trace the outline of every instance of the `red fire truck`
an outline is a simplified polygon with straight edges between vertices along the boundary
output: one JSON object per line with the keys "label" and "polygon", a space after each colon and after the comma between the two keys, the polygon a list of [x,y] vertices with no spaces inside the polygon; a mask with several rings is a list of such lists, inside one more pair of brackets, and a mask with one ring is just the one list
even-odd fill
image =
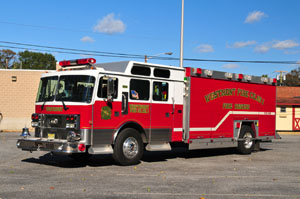
{"label": "red fire truck", "polygon": [[32,151],[40,150],[69,155],[75,159],[88,157],[92,154],[106,154],[111,153],[118,164],[125,165],[137,164],[142,156],[144,150],[153,151],[171,150],[172,147],[183,146],[191,150],[198,149],[236,147],[241,154],[250,154],[255,148],[259,149],[259,143],[277,138],[275,131],[276,79],[208,70],[197,68],[183,68],[131,61],[96,64],[93,58],[59,62],[62,67],[60,71],[45,73],[41,78],[36,101],[36,111],[32,116],[32,125],[35,129],[34,136],[24,136],[17,141],[17,147],[23,150]]}

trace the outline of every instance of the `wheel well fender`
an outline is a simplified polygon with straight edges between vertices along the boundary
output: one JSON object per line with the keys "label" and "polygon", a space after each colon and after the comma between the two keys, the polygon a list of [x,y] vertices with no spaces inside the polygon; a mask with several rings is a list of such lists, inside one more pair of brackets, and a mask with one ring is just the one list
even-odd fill
{"label": "wheel well fender", "polygon": [[124,129],[128,128],[132,128],[136,130],[140,133],[141,137],[142,137],[143,143],[148,143],[148,141],[145,130],[144,129],[141,125],[135,122],[127,122],[123,124],[117,129],[118,130],[114,133],[113,140],[113,144],[114,144],[118,136],[122,131]]}
{"label": "wheel well fender", "polygon": [[243,126],[249,126],[252,130],[254,134],[254,137],[258,137],[258,121],[239,121],[241,122],[241,126],[237,133],[236,138],[239,138],[240,134],[240,131]]}

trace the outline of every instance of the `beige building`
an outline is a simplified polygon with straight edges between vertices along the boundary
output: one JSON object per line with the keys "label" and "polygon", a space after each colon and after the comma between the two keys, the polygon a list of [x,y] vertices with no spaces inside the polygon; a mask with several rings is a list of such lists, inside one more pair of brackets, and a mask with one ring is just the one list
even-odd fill
{"label": "beige building", "polygon": [[300,131],[300,87],[277,87],[277,97],[276,118],[276,130],[279,131]]}
{"label": "beige building", "polygon": [[18,130],[19,132],[26,125],[27,127],[31,127],[31,114],[35,112],[35,105],[34,107],[38,87],[41,74],[49,71],[41,70],[24,70],[0,69],[0,121],[0,129],[5,131],[9,130],[14,131]]}

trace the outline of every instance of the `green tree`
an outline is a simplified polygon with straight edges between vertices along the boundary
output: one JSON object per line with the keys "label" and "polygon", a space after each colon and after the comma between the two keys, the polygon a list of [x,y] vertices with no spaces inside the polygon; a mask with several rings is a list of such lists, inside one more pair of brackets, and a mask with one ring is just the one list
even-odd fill
{"label": "green tree", "polygon": [[293,70],[289,73],[286,74],[286,78],[285,85],[288,86],[300,86],[300,67],[297,67],[299,68]]}
{"label": "green tree", "polygon": [[56,68],[56,60],[54,56],[50,54],[46,53],[42,53],[27,51],[26,49],[26,51],[18,53],[19,57],[19,61],[22,65],[22,69],[28,69],[47,70],[55,70]]}
{"label": "green tree", "polygon": [[0,68],[11,68],[14,64],[14,63],[16,60],[16,53],[14,51],[7,49],[4,49],[0,50]]}

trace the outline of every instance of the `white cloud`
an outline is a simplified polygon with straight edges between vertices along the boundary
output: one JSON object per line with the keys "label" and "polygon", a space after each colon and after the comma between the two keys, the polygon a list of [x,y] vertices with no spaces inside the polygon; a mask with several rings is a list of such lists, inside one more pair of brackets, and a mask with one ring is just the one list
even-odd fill
{"label": "white cloud", "polygon": [[125,31],[126,27],[124,23],[119,19],[115,19],[114,13],[111,13],[104,17],[100,20],[98,22],[93,28],[95,32],[99,32],[109,34],[119,33],[123,33]]}
{"label": "white cloud", "polygon": [[255,47],[254,51],[260,53],[265,53],[269,51],[271,49],[284,50],[284,53],[287,54],[296,54],[300,52],[300,51],[294,50],[289,50],[292,48],[300,46],[300,44],[299,43],[292,40],[285,40],[281,41],[273,41],[264,43]]}
{"label": "white cloud", "polygon": [[196,49],[198,52],[203,53],[207,53],[214,52],[214,50],[212,46],[208,44],[202,44],[198,46],[197,45]]}
{"label": "white cloud", "polygon": [[279,41],[275,42],[272,46],[272,48],[279,49],[279,50],[291,48],[299,46],[299,43],[292,40],[285,40],[283,41]]}
{"label": "white cloud", "polygon": [[252,23],[260,21],[263,17],[267,17],[268,16],[264,13],[260,11],[254,11],[250,13],[249,13],[247,17],[244,22],[245,23]]}
{"label": "white cloud", "polygon": [[256,44],[256,41],[239,41],[241,42],[236,42],[231,46],[227,46],[230,48],[241,48],[249,46]]}
{"label": "white cloud", "polygon": [[260,53],[265,53],[269,51],[270,50],[270,46],[267,44],[261,44],[263,45],[259,45],[255,47],[254,51]]}
{"label": "white cloud", "polygon": [[222,66],[222,68],[231,69],[239,68],[239,65],[238,64],[230,63],[228,64],[226,64]]}
{"label": "white cloud", "polygon": [[86,36],[80,39],[82,42],[92,43],[96,41],[92,38],[88,36]]}

